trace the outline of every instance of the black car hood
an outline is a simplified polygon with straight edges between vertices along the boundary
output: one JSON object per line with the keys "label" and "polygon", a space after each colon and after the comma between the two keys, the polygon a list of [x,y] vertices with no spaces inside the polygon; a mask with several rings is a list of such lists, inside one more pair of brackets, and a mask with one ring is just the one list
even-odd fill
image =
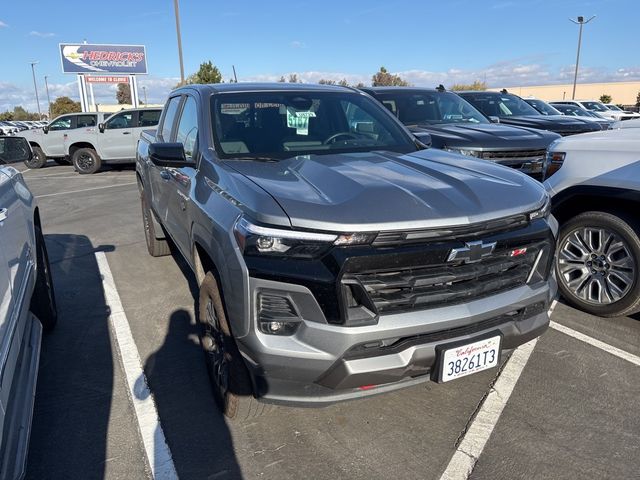
{"label": "black car hood", "polygon": [[438,227],[481,222],[525,212],[540,205],[545,195],[544,190],[538,182],[509,168],[496,165],[488,161],[476,160],[434,149],[429,149],[405,155],[383,152],[299,156],[276,162],[228,160],[225,164],[240,173],[270,194],[288,216],[293,227],[338,232],[374,231]]}
{"label": "black car hood", "polygon": [[450,147],[460,147],[484,149],[500,149],[511,150],[522,149],[531,150],[546,149],[551,142],[559,137],[555,134],[544,130],[489,123],[491,124],[442,124],[410,126],[409,130],[413,133],[425,132],[431,134],[433,146],[437,148]]}
{"label": "black car hood", "polygon": [[548,116],[542,115],[532,115],[530,116],[500,116],[500,122],[506,124],[548,130],[562,134],[583,133],[601,130],[599,126],[596,122],[569,117],[562,115],[552,115]]}

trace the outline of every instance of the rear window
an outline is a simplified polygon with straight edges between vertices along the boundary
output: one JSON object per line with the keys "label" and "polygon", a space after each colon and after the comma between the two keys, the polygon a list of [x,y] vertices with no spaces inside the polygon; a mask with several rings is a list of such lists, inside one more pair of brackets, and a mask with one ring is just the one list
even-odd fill
{"label": "rear window", "polygon": [[96,115],[79,115],[75,118],[77,118],[77,128],[83,128],[92,127],[96,126]]}
{"label": "rear window", "polygon": [[145,111],[139,111],[139,117],[138,121],[139,127],[145,127],[156,126],[160,120],[161,110],[155,110]]}

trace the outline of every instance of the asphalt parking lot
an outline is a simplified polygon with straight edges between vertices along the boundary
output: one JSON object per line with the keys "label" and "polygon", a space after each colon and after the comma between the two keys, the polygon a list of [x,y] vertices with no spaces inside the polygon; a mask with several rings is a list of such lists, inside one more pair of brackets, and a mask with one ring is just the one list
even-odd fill
{"label": "asphalt parking lot", "polygon": [[[113,306],[105,290],[98,258],[105,255],[148,382],[177,475],[182,479],[439,479],[446,470],[450,478],[458,478],[452,461],[459,446],[475,439],[468,436],[478,426],[491,433],[469,477],[474,479],[563,478],[639,478],[640,464],[640,317],[613,319],[595,318],[558,303],[551,319],[566,330],[551,329],[541,337],[511,384],[512,394],[505,397],[495,384],[497,371],[487,371],[443,385],[425,384],[390,394],[319,409],[278,408],[273,414],[246,424],[228,424],[215,407],[199,345],[194,315],[195,280],[178,257],[151,258],[146,252],[134,169],[105,171],[91,176],[78,176],[71,167],[51,164],[45,169],[25,171],[25,179],[38,198],[52,267],[60,316],[57,330],[44,337],[31,438],[27,478],[149,479],[155,466],[149,463],[111,321]],[[504,403],[498,421],[482,426],[484,397]],[[604,343],[595,346],[575,337],[574,331]]]}

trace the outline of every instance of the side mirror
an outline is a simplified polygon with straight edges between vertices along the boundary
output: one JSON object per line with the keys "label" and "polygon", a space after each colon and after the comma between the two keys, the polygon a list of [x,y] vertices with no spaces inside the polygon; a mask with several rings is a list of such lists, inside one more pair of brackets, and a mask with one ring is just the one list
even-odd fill
{"label": "side mirror", "polygon": [[48,134],[49,132],[49,125],[46,125],[42,127],[43,133]]}
{"label": "side mirror", "polygon": [[0,137],[0,164],[5,163],[9,164],[10,163],[25,162],[32,159],[33,155],[30,145],[24,137]]}
{"label": "side mirror", "polygon": [[186,160],[183,143],[153,143],[149,145],[148,152],[149,157],[156,166],[162,167],[179,168],[192,165],[192,162]]}
{"label": "side mirror", "polygon": [[423,148],[430,148],[432,144],[432,138],[430,134],[426,132],[412,132],[412,133],[416,139]]}
{"label": "side mirror", "polygon": [[488,117],[491,123],[500,123],[500,118],[497,116],[490,116]]}
{"label": "side mirror", "polygon": [[100,133],[104,133],[105,129],[105,125],[104,123],[100,123],[99,122],[98,127]]}

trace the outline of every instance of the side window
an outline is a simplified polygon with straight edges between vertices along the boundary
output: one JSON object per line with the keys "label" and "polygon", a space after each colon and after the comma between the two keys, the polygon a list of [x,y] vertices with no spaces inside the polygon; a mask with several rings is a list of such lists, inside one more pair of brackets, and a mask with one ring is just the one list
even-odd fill
{"label": "side window", "polygon": [[116,129],[131,128],[133,125],[133,112],[121,112],[109,118],[105,124],[105,129]]}
{"label": "side window", "polygon": [[138,124],[139,127],[147,127],[156,126],[158,123],[160,118],[161,110],[143,110],[139,111],[139,115]]}
{"label": "side window", "polygon": [[52,122],[49,126],[49,130],[52,131],[63,130],[67,130],[71,129],[71,117],[61,117]]}
{"label": "side window", "polygon": [[198,124],[197,123],[197,105],[195,99],[191,97],[187,97],[182,111],[177,130],[176,142],[182,143],[185,151],[185,155],[188,159],[192,159],[197,143]]}
{"label": "side window", "polygon": [[171,133],[173,125],[181,99],[181,96],[177,96],[170,99],[166,106],[166,111],[163,118],[161,127],[160,128],[161,140],[165,142],[170,142],[171,138]]}
{"label": "side window", "polygon": [[96,126],[96,116],[94,115],[78,115],[77,118],[77,128],[83,128],[92,127]]}

